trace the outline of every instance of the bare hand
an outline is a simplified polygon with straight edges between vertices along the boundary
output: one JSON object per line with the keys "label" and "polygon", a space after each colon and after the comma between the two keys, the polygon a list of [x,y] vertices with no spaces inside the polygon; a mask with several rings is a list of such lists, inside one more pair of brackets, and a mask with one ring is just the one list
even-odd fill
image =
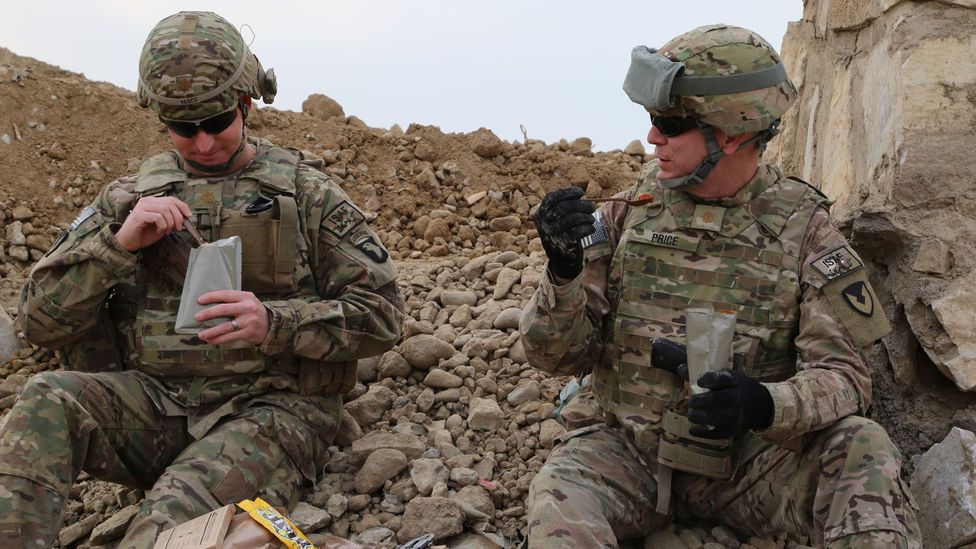
{"label": "bare hand", "polygon": [[197,336],[209,344],[215,345],[237,341],[243,341],[259,346],[268,334],[268,311],[252,292],[229,290],[219,290],[203,294],[197,299],[200,305],[216,304],[197,313],[194,318],[200,322],[223,317],[229,320],[200,332]]}
{"label": "bare hand", "polygon": [[118,241],[126,250],[133,252],[148,247],[173,231],[181,229],[183,218],[191,216],[191,210],[185,203],[174,197],[143,197],[137,203],[135,207],[125,220],[115,236]]}

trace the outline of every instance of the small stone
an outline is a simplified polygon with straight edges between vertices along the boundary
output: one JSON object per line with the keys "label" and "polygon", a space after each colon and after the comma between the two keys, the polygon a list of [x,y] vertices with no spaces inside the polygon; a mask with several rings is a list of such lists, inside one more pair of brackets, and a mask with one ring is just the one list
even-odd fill
{"label": "small stone", "polygon": [[449,479],[454,485],[461,486],[470,486],[476,484],[479,479],[478,473],[471,469],[462,467],[459,467],[451,470]]}
{"label": "small stone", "polygon": [[357,492],[361,494],[368,494],[382,487],[386,481],[398,475],[409,464],[406,457],[400,450],[384,448],[371,453],[355,477],[355,487]]}
{"label": "small stone", "polygon": [[518,215],[511,215],[502,217],[494,218],[489,222],[489,226],[492,231],[508,231],[520,228],[522,224],[521,219]]}
{"label": "small stone", "polygon": [[348,505],[348,500],[343,494],[332,494],[327,501],[326,511],[328,512],[330,516],[337,518],[341,517],[346,512]]}
{"label": "small stone", "polygon": [[438,482],[446,482],[450,477],[450,472],[440,459],[430,459],[422,458],[412,461],[410,471],[410,477],[420,494],[426,496],[430,495],[434,485]]}
{"label": "small stone", "polygon": [[354,442],[350,450],[350,462],[354,464],[362,464],[370,454],[381,448],[390,448],[398,450],[404,454],[408,460],[417,459],[427,448],[427,443],[414,435],[399,433],[387,433],[380,431],[372,431],[362,438]]}
{"label": "small stone", "polygon": [[79,521],[60,530],[58,539],[62,547],[66,547],[86,537],[92,532],[94,528],[104,520],[103,514],[93,514],[84,517]]}
{"label": "small stone", "polygon": [[401,353],[406,360],[414,367],[427,370],[438,365],[439,360],[449,358],[454,355],[455,349],[451,344],[447,343],[432,335],[420,334],[405,340],[401,346]]}
{"label": "small stone", "polygon": [[440,301],[445,307],[465,305],[472,306],[476,305],[478,299],[477,294],[473,291],[444,290],[440,296]]}
{"label": "small stone", "polygon": [[732,530],[726,526],[722,525],[717,525],[710,530],[711,534],[718,543],[729,549],[738,549],[741,544]]}
{"label": "small stone", "polygon": [[34,213],[31,209],[23,205],[19,205],[14,207],[12,211],[13,219],[19,221],[29,221],[34,217]]}
{"label": "small stone", "polygon": [[140,509],[140,505],[129,505],[111,516],[92,530],[90,541],[91,545],[102,545],[111,540],[121,537],[125,532],[129,525]]}
{"label": "small stone", "polygon": [[369,427],[376,423],[391,406],[396,394],[393,390],[385,386],[378,384],[374,384],[369,387],[367,393],[344,405],[344,407],[356,421],[360,427]]}
{"label": "small stone", "polygon": [[436,368],[429,371],[423,382],[423,383],[429,387],[446,389],[449,388],[457,388],[462,386],[463,382],[462,378],[454,374]]}
{"label": "small stone", "polygon": [[493,295],[493,299],[498,300],[504,299],[519,280],[521,276],[520,272],[504,266],[499,272],[495,284]]}
{"label": "small stone", "polygon": [[435,542],[462,532],[464,515],[455,503],[446,498],[434,497],[418,497],[408,502],[403,516],[401,528],[397,535],[398,541],[402,543],[428,533],[433,534]]}
{"label": "small stone", "polygon": [[577,156],[593,156],[592,147],[592,140],[586,137],[581,137],[576,139],[570,144],[568,153]]}
{"label": "small stone", "polygon": [[408,377],[412,370],[410,363],[399,353],[392,351],[388,351],[381,356],[379,363],[379,376],[383,378]]}
{"label": "small stone", "polygon": [[468,418],[468,424],[470,428],[475,430],[496,431],[504,422],[504,415],[497,402],[490,399],[476,398],[472,398],[469,407]]}
{"label": "small stone", "polygon": [[519,328],[519,323],[522,312],[522,309],[517,307],[512,307],[505,309],[496,316],[493,323],[493,327],[500,330],[515,329]]}
{"label": "small stone", "polygon": [[330,514],[326,511],[313,506],[305,502],[299,502],[289,515],[289,519],[301,530],[305,533],[317,532],[325,527],[331,522],[332,518]]}
{"label": "small stone", "polygon": [[521,385],[507,395],[507,400],[511,406],[518,407],[526,403],[538,400],[541,396],[541,389],[540,384],[536,381],[532,380]]}

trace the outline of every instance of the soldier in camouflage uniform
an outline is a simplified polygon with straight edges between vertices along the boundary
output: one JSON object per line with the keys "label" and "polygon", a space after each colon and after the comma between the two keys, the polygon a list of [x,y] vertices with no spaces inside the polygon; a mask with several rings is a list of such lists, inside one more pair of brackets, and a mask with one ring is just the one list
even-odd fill
{"label": "soldier in camouflage uniform", "polygon": [[[382,353],[400,339],[403,303],[387,251],[343,189],[292,151],[246,136],[246,119],[252,98],[274,99],[274,72],[265,72],[233,26],[214,13],[182,12],[162,20],[149,35],[140,60],[139,95],[167,127],[175,151],[145,159],[138,173],[112,182],[70,226],[32,272],[22,294],[20,317],[27,340],[48,348],[61,348],[72,371],[38,373],[28,382],[0,432],[0,547],[51,547],[57,538],[64,506],[79,472],[147,490],[145,500],[120,546],[148,548],[161,531],[229,503],[260,497],[276,506],[292,508],[318,475],[338,426],[343,394],[355,384],[356,360]],[[208,241],[238,235],[243,243],[243,291],[222,290],[203,294],[198,303],[209,306],[196,316],[207,327],[194,336],[174,331],[190,239],[183,219],[190,219]]]}
{"label": "soldier in camouflage uniform", "polygon": [[[537,368],[558,375],[591,373],[591,383],[560,412],[568,427],[530,487],[527,523],[529,547],[617,547],[617,540],[642,537],[674,517],[725,524],[744,535],[788,534],[827,547],[920,547],[914,502],[899,475],[902,460],[882,427],[862,417],[871,400],[871,378],[860,349],[887,333],[888,326],[861,260],[828,218],[828,200],[816,189],[760,161],[761,152],[797,93],[774,49],[754,32],[716,24],[694,29],[657,50],[635,47],[624,90],[652,115],[648,142],[654,145],[656,158],[643,167],[636,186],[618,195],[636,202],[609,202],[597,210],[576,187],[554,190],[541,202],[535,222],[549,260],[547,274],[520,320],[528,360]],[[692,306],[736,313],[730,360],[698,378],[692,397],[683,364]],[[658,351],[678,348],[678,361]]]}

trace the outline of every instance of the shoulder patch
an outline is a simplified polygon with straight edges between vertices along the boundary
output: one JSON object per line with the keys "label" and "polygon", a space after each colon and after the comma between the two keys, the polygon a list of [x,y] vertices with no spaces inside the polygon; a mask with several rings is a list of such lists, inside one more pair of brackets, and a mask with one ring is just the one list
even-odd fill
{"label": "shoulder patch", "polygon": [[595,232],[585,237],[580,241],[584,249],[599,243],[609,241],[609,234],[604,219],[602,210],[598,210],[594,212],[594,224]]}
{"label": "shoulder patch", "polygon": [[341,239],[352,229],[364,221],[365,217],[357,208],[347,201],[343,200],[325,215],[322,224],[322,228],[326,230],[337,238]]}
{"label": "shoulder patch", "polygon": [[849,246],[842,246],[831,251],[821,256],[812,263],[812,267],[828,279],[829,281],[862,268],[863,264],[861,261]]}
{"label": "shoulder patch", "polygon": [[379,244],[373,236],[368,234],[364,234],[358,236],[355,240],[354,245],[365,255],[371,259],[376,263],[383,263],[388,260],[389,255],[385,248]]}
{"label": "shoulder patch", "polygon": [[875,306],[873,297],[871,293],[867,288],[865,282],[858,280],[846,286],[842,291],[842,296],[846,303],[856,312],[866,317],[870,317],[873,315]]}

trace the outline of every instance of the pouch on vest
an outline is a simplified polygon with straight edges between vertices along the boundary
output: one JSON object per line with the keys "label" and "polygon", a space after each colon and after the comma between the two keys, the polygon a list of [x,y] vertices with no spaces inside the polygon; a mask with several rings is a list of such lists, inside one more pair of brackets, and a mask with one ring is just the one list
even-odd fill
{"label": "pouch on vest", "polygon": [[198,298],[205,293],[218,290],[241,290],[241,245],[239,237],[230,237],[192,249],[190,255],[174,329],[177,334],[195,334],[202,330],[220,323],[223,319],[211,319],[202,324],[195,320],[194,315],[198,312],[213,305],[199,305]]}
{"label": "pouch on vest", "polygon": [[294,274],[298,251],[297,239],[300,233],[297,204],[293,196],[281,194],[264,200],[270,201],[270,208],[251,208],[230,213],[230,217],[221,222],[220,231],[221,239],[239,235],[242,245],[242,289],[258,294],[287,294],[297,290]]}
{"label": "pouch on vest", "polygon": [[79,340],[60,349],[64,364],[64,369],[69,371],[92,372],[105,372],[120,371],[124,369],[124,363],[118,334],[110,316],[107,308],[103,306],[96,315],[96,325]]}

